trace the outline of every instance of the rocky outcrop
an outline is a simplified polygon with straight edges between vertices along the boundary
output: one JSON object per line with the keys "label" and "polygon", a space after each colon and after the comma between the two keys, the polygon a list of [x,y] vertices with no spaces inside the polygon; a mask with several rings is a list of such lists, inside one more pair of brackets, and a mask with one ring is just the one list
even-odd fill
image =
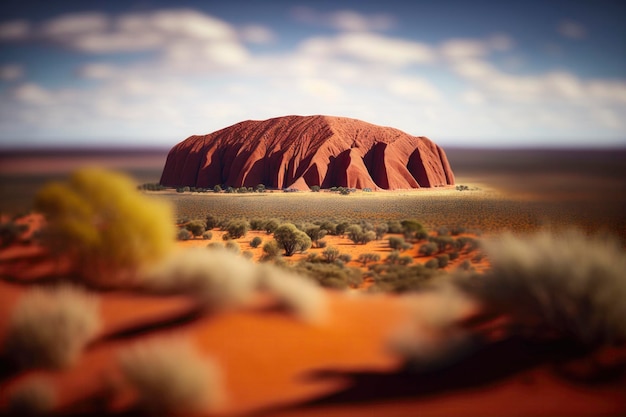
{"label": "rocky outcrop", "polygon": [[204,136],[192,136],[179,143],[170,150],[160,181],[162,185],[175,187],[190,186],[205,188],[221,185],[236,187],[254,187],[260,183],[269,188],[293,188],[303,190],[315,185],[325,188],[340,186],[352,188],[391,189],[403,189],[441,186],[454,184],[454,176],[444,151],[428,138],[412,136],[394,128],[378,126],[358,120],[349,118],[317,115],[313,116],[285,116],[262,121],[245,121]]}

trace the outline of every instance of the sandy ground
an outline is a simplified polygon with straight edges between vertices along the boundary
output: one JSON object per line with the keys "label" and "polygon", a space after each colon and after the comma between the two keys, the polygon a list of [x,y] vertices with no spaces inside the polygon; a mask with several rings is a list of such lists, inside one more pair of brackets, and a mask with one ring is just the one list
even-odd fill
{"label": "sandy ground", "polygon": [[[324,320],[316,324],[305,323],[281,310],[269,309],[262,296],[240,309],[215,315],[194,315],[195,302],[183,296],[166,297],[140,296],[124,292],[107,292],[100,295],[103,327],[96,341],[89,346],[76,365],[65,371],[4,372],[0,385],[0,409],[6,406],[7,396],[15,386],[31,377],[42,376],[51,381],[57,394],[57,409],[66,412],[104,410],[121,411],[133,401],[133,395],[120,381],[117,359],[120,350],[136,342],[167,336],[188,339],[207,357],[217,361],[223,376],[224,400],[212,414],[228,416],[414,416],[484,416],[623,415],[626,411],[626,374],[605,382],[594,383],[572,380],[556,372],[554,359],[560,355],[547,349],[532,349],[505,338],[439,371],[413,374],[401,373],[401,360],[386,348],[390,335],[406,323],[413,308],[419,304],[424,312],[434,302],[428,293],[416,296],[411,308],[404,297],[383,294],[373,295],[353,291],[343,292],[327,291],[328,311]],[[29,278],[45,275],[53,265],[30,246],[15,246],[0,252],[0,272],[6,273],[7,261],[35,256]],[[4,340],[11,312],[29,285],[0,282],[0,341]],[[354,246],[345,238],[328,236],[327,243],[355,256],[365,251],[384,253],[389,251],[384,240]],[[243,250],[249,250],[247,243],[255,234],[267,239],[265,233],[251,232],[239,241]],[[626,361],[624,349],[608,353],[611,361]],[[178,243],[181,247],[204,246],[209,242],[200,239]],[[213,241],[219,241],[220,231],[214,231]],[[473,314],[471,309],[458,318]],[[578,366],[589,366],[583,359]]]}

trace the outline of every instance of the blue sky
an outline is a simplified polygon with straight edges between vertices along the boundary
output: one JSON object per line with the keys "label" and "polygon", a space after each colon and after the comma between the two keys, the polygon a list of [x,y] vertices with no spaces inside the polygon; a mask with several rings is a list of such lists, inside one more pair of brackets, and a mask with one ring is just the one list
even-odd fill
{"label": "blue sky", "polygon": [[53,1],[4,0],[0,15],[0,146],[88,145],[170,146],[192,134],[205,134],[247,119],[263,119],[291,114],[325,114],[351,117],[430,137],[443,146],[554,147],[626,146],[626,1],[411,1],[162,1]]}

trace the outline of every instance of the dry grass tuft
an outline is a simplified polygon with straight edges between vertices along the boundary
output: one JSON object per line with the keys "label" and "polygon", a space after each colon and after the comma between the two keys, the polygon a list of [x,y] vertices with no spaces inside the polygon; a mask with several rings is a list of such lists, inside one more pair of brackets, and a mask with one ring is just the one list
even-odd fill
{"label": "dry grass tuft", "polygon": [[217,407],[223,399],[221,376],[219,369],[216,363],[200,354],[189,342],[175,339],[158,339],[147,342],[140,342],[123,350],[119,356],[119,362],[124,378],[136,389],[138,396],[138,408],[150,415],[168,415],[178,413],[202,413]]}
{"label": "dry grass tuft", "polygon": [[585,236],[582,232],[570,230],[559,234],[544,231],[531,235],[519,237],[507,234],[484,243],[492,268],[484,277],[481,296],[490,304],[516,318],[521,323],[537,329],[543,328],[587,345],[626,341],[626,254],[617,241],[607,236]]}
{"label": "dry grass tuft", "polygon": [[219,310],[234,308],[245,304],[253,297],[257,284],[256,267],[252,262],[225,249],[208,250],[196,248],[179,251],[144,273],[143,286],[149,290],[161,293],[187,294],[195,296],[210,309]]}
{"label": "dry grass tuft", "polygon": [[268,264],[259,265],[259,281],[261,288],[267,291],[275,297],[280,305],[302,320],[306,322],[314,324],[323,322],[327,314],[327,302],[326,295],[319,285],[311,280],[289,272],[275,266]]}
{"label": "dry grass tuft", "polygon": [[4,348],[6,354],[21,367],[34,367],[65,368],[75,363],[85,346],[95,337],[101,326],[98,301],[95,296],[67,284],[52,288],[39,287],[28,290],[19,302],[11,316]]}

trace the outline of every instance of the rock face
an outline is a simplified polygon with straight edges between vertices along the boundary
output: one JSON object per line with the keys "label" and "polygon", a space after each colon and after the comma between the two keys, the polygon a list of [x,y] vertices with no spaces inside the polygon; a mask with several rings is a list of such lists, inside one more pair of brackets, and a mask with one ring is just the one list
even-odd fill
{"label": "rock face", "polygon": [[325,188],[340,186],[352,188],[391,189],[404,189],[450,185],[454,184],[454,176],[443,150],[426,137],[415,137],[393,128],[378,126],[350,118],[317,115],[313,116],[285,116],[262,121],[245,121],[204,136],[191,136],[170,149],[160,181],[162,185],[175,187],[188,186],[207,188],[217,185],[237,187],[253,187],[261,183],[269,188],[306,190],[315,185]]}

